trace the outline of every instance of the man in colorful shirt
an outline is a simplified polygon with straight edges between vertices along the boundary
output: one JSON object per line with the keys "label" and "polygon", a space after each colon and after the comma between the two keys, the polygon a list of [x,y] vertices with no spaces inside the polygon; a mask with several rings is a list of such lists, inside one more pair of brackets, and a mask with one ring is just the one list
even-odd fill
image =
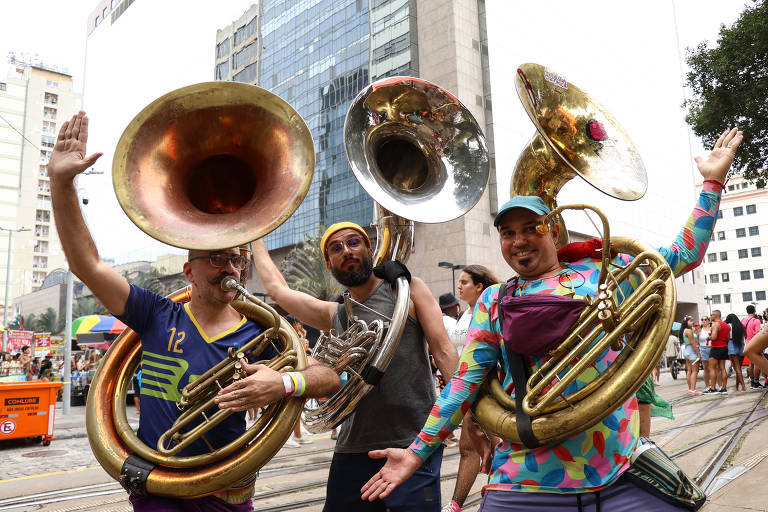
{"label": "man in colorful shirt", "polygon": [[[518,510],[549,511],[593,506],[598,503],[606,510],[679,510],[673,506],[645,492],[620,476],[626,471],[638,441],[639,414],[636,396],[632,396],[610,415],[596,425],[561,442],[531,448],[505,440],[496,446],[488,485],[484,487],[483,511]],[[497,284],[486,289],[475,308],[466,346],[456,374],[438,399],[423,429],[408,449],[388,449],[370,452],[372,458],[387,458],[386,466],[362,488],[363,499],[372,499],[389,494],[441,441],[456,425],[474,401],[485,375],[500,362],[504,368],[509,368],[498,312],[499,288]],[[556,224],[540,227],[550,210],[539,197],[515,196],[501,208],[495,220],[500,236],[501,252],[506,261],[519,275],[518,294],[564,294],[576,298],[594,295],[602,260],[590,257],[565,264],[559,261],[555,244],[560,231]],[[692,214],[674,243],[660,251],[676,275],[689,271],[702,261],[715,221],[723,183],[743,134],[735,129],[722,134],[708,160],[696,159],[700,171],[705,180],[701,194]],[[596,363],[597,372],[604,370],[619,354],[608,349]],[[584,387],[594,378],[596,372],[585,372],[566,394]],[[546,356],[532,356],[526,361],[532,371],[541,366]],[[620,253],[614,261],[624,266],[632,257]],[[509,390],[513,380],[507,372],[501,382]],[[621,289],[631,293],[636,283],[624,282]]]}
{"label": "man in colorful shirt", "polygon": [[[82,111],[62,125],[48,166],[54,215],[59,238],[71,269],[106,307],[140,335],[142,342],[142,408],[138,437],[151,448],[155,448],[160,437],[181,414],[176,404],[184,387],[226,357],[230,348],[236,349],[258,336],[264,328],[245,317],[230,305],[237,292],[222,289],[220,282],[229,275],[239,281],[248,261],[239,248],[228,248],[212,251],[189,250],[189,259],[183,266],[184,275],[191,284],[190,301],[184,304],[175,303],[152,292],[129,284],[124,277],[100,259],[80,210],[74,178],[94,163],[102,154],[85,155],[88,131],[88,119]],[[295,394],[282,375],[263,365],[243,363],[249,376],[223,389],[216,398],[219,408],[229,408],[236,412],[217,425],[206,438],[216,448],[227,445],[245,431],[244,411],[276,402],[288,394]],[[135,510],[150,511],[251,511],[254,476],[217,495],[194,499],[177,499],[131,494],[129,498]],[[323,364],[311,364],[304,372],[293,372],[287,377],[301,379],[304,396],[320,397],[335,392],[341,385],[334,371]],[[205,443],[199,440],[179,452],[180,457],[211,452]],[[260,357],[267,359],[278,354],[269,346]]]}

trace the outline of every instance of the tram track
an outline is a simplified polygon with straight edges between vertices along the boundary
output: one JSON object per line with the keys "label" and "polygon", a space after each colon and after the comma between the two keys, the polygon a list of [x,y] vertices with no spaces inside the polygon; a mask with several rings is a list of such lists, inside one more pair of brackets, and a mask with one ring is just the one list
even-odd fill
{"label": "tram track", "polygon": [[[706,436],[697,435],[690,445],[668,452],[671,458],[676,459],[695,452],[716,440],[725,440],[703,466],[688,470],[691,475],[696,471],[695,481],[710,495],[739,475],[751,469],[768,456],[768,450],[758,453],[747,453],[736,468],[730,468],[730,461],[740,448],[742,439],[756,426],[768,417],[768,410],[764,406],[768,390],[759,393],[736,395],[754,402],[751,407],[743,408],[736,402],[730,405],[739,407],[738,411],[711,417],[706,417],[725,404],[722,397],[696,404],[695,412],[688,421],[678,426],[653,431],[654,438],[662,435],[667,442],[699,426],[719,422],[727,422],[720,431]],[[331,466],[332,447],[282,454],[274,457],[259,473],[262,491],[253,496],[254,512],[276,512],[286,510],[317,509],[324,501],[325,476],[317,471]],[[115,481],[35,493],[20,497],[0,499],[0,511],[25,509],[58,512],[80,510],[102,511],[131,510],[124,491]],[[479,491],[470,493],[463,510],[475,511],[483,498]],[[441,475],[444,493],[451,480],[455,481],[456,472]],[[456,450],[443,455],[447,461],[460,457]],[[682,404],[695,397],[683,397],[675,403]],[[288,481],[283,475],[297,475]],[[275,503],[285,498],[291,502]],[[452,469],[450,465],[443,470]]]}

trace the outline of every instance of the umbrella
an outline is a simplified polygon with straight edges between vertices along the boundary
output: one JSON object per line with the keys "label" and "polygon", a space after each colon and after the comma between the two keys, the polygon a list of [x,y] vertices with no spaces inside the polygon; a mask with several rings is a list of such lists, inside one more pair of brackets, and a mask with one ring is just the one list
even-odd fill
{"label": "umbrella", "polygon": [[100,332],[105,333],[111,333],[118,334],[128,327],[124,323],[112,316],[98,315],[87,315],[79,317],[72,322],[72,336],[74,337],[79,334]]}

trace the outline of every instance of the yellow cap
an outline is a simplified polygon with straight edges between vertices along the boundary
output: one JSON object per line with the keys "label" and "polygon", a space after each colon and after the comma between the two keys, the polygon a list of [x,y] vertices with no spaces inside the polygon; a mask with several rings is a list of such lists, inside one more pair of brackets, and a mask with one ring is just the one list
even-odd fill
{"label": "yellow cap", "polygon": [[357,224],[352,222],[339,222],[341,223],[336,223],[327,228],[320,241],[320,246],[324,257],[327,261],[326,246],[327,242],[330,237],[337,232],[343,229],[351,229],[360,233],[365,240],[368,247],[370,247],[370,240],[367,234],[363,228]]}

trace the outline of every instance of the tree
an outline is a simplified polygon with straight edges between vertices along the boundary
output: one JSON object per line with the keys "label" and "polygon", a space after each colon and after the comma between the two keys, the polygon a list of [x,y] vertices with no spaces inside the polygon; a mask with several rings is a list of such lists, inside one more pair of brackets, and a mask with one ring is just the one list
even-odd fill
{"label": "tree", "polygon": [[287,282],[292,288],[303,292],[322,300],[333,301],[343,292],[344,288],[331,276],[326,267],[324,258],[319,244],[322,236],[322,231],[312,236],[307,235],[307,241],[299,244],[291,250],[281,264],[281,270]]}
{"label": "tree", "polygon": [[768,76],[768,7],[766,0],[753,0],[753,6],[746,9],[731,27],[721,26],[716,48],[708,48],[706,41],[687,51],[686,60],[691,69],[686,78],[687,85],[693,90],[694,97],[683,104],[687,109],[686,120],[691,126],[695,134],[701,137],[707,146],[712,146],[725,128],[735,126],[744,131],[744,141],[738,151],[732,172],[744,175],[746,179],[757,182],[758,187],[764,187],[768,179]]}
{"label": "tree", "polygon": [[60,319],[56,311],[50,306],[46,311],[36,318],[35,324],[33,326],[33,330],[37,332],[48,332],[52,334],[59,334],[63,329],[62,321],[63,317]]}

